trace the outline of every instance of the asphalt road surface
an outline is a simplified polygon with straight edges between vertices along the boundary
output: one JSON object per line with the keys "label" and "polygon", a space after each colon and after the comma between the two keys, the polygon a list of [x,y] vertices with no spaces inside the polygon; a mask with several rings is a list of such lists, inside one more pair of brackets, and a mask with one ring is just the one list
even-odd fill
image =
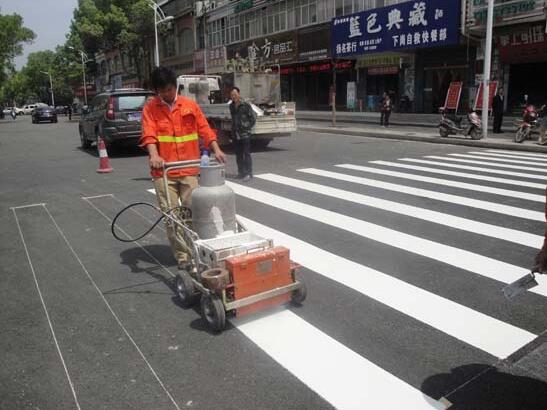
{"label": "asphalt road surface", "polygon": [[[111,151],[112,174],[96,174],[99,161],[95,149],[80,150],[76,123],[61,117],[58,124],[30,124],[30,116],[0,123],[0,205],[2,273],[0,277],[0,409],[442,409],[547,409],[547,279],[539,276],[540,285],[511,302],[505,299],[500,288],[527,273],[543,240],[547,155],[487,150],[402,141],[306,133],[274,141],[269,148],[253,153],[255,178],[247,185],[229,177],[229,185],[237,194],[237,212],[251,230],[289,248],[309,289],[303,306],[283,308],[257,316],[231,320],[226,331],[215,336],[202,323],[198,309],[183,309],[175,299],[172,279],[177,270],[161,226],[140,242],[120,243],[109,232],[110,219],[125,205],[137,201],[155,202],[145,156],[138,149]],[[141,232],[158,216],[145,209],[126,215],[120,223],[130,236]],[[228,176],[236,174],[235,158],[229,150]]]}

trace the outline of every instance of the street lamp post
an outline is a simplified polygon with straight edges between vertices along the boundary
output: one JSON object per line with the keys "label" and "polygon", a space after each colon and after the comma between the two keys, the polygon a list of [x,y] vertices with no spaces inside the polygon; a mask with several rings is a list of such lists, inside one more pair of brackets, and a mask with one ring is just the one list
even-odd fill
{"label": "street lamp post", "polygon": [[53,88],[52,81],[52,77],[50,73],[51,72],[40,71],[40,72],[49,76],[50,86],[51,93],[52,107],[55,107],[54,93]]}
{"label": "street lamp post", "polygon": [[483,85],[482,117],[483,133],[483,137],[486,138],[488,134],[488,120],[489,106],[490,84],[491,65],[492,43],[493,19],[494,0],[488,0],[487,20],[486,31],[485,47],[484,64]]}
{"label": "street lamp post", "polygon": [[89,61],[89,59],[87,55],[84,51],[80,50],[76,50],[74,47],[70,46],[68,47],[71,49],[79,52],[81,56],[82,68],[83,78],[84,98],[84,102],[86,106],[87,104],[87,94],[86,75],[86,68],[85,64]]}
{"label": "street lamp post", "polygon": [[[173,20],[173,16],[166,16],[161,7],[152,0],[148,0],[148,4],[154,11],[154,19],[155,41],[155,66],[158,67],[159,65],[159,54],[158,33],[158,25],[169,21]],[[159,16],[159,21],[158,19]]]}

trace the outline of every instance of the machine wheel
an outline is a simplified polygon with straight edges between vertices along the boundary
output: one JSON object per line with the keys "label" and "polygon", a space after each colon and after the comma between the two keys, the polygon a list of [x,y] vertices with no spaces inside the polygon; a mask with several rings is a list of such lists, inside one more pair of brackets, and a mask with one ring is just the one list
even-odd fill
{"label": "machine wheel", "polygon": [[526,139],[527,139],[530,133],[530,127],[520,126],[517,130],[515,137],[515,142],[520,143],[521,143]]}
{"label": "machine wheel", "polygon": [[295,278],[300,282],[301,286],[300,288],[293,291],[292,290],[291,299],[292,303],[297,305],[301,305],[304,301],[306,299],[307,293],[307,289],[305,284],[300,277]]}
{"label": "machine wheel", "polygon": [[439,133],[441,137],[445,138],[449,136],[449,133],[447,129],[443,127],[440,127],[439,129]]}
{"label": "machine wheel", "polygon": [[207,324],[212,331],[217,332],[221,332],[225,327],[226,317],[223,303],[218,296],[214,295],[209,295],[203,294],[201,298],[201,314],[202,318]]}
{"label": "machine wheel", "polygon": [[192,280],[187,272],[182,272],[177,274],[175,278],[176,293],[182,306],[186,308],[191,307],[195,303],[197,295],[196,296],[194,284]]}
{"label": "machine wheel", "polygon": [[478,140],[482,139],[482,133],[477,130],[477,128],[472,128],[470,132],[470,136],[472,140]]}
{"label": "machine wheel", "polygon": [[80,127],[79,130],[79,134],[80,138],[81,146],[83,149],[87,149],[90,148],[91,144],[91,142],[86,138],[84,133],[82,129]]}

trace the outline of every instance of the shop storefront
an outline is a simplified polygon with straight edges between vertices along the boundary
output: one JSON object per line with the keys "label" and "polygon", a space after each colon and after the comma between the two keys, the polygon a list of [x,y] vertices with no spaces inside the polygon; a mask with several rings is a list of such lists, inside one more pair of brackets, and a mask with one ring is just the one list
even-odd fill
{"label": "shop storefront", "polygon": [[[444,83],[451,78],[467,77],[467,74],[453,73],[454,69],[465,71],[467,67],[451,54],[455,51],[460,54],[462,47],[456,47],[459,43],[459,29],[461,18],[460,1],[426,0],[419,2],[412,1],[335,18],[331,24],[331,39],[334,58],[356,58],[359,80],[357,98],[363,100],[365,108],[373,109],[377,108],[379,96],[386,92],[391,94],[397,106],[403,110],[411,109],[418,112],[430,112],[437,103],[434,99],[447,90]],[[386,61],[374,62],[373,55]]]}

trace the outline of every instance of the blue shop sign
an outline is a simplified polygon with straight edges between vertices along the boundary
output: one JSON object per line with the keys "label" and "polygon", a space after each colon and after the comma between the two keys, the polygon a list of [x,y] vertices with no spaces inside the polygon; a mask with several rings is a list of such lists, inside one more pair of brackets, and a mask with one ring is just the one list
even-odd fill
{"label": "blue shop sign", "polygon": [[346,16],[334,18],[331,22],[331,28],[332,50],[335,57],[347,57],[377,52],[394,51],[457,44],[459,39],[460,9],[461,2],[456,0],[426,0],[422,1],[412,1],[381,8],[372,9]]}

